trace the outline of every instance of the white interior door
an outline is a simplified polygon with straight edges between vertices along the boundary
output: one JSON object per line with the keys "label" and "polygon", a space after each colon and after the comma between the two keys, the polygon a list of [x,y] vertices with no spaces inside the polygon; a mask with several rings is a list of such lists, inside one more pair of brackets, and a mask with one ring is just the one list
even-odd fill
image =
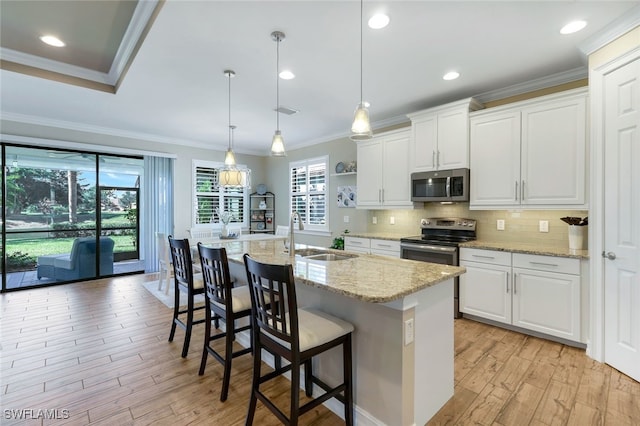
{"label": "white interior door", "polygon": [[606,75],[604,83],[604,137],[605,166],[604,189],[604,246],[605,264],[604,268],[605,328],[604,332],[605,348],[605,362],[636,380],[640,380],[640,58]]}

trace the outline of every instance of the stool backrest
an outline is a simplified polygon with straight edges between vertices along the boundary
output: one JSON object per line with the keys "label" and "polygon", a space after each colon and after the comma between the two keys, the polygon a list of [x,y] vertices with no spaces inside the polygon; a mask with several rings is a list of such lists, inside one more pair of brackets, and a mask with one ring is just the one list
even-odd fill
{"label": "stool backrest", "polygon": [[202,273],[205,289],[206,298],[207,302],[215,302],[210,308],[216,311],[220,311],[215,304],[216,303],[224,307],[225,312],[232,313],[232,283],[229,270],[228,260],[225,248],[216,248],[203,246],[200,242],[197,245],[202,268]]}
{"label": "stool backrest", "polygon": [[[251,258],[248,254],[244,254],[244,259],[251,296],[252,310],[252,316],[256,324],[262,332],[262,335],[280,340],[292,350],[299,350],[298,321],[297,302],[292,265],[276,265],[260,263]],[[260,334],[254,332],[254,336]]]}
{"label": "stool backrest", "polygon": [[174,276],[177,283],[187,288],[191,291],[193,291],[193,277],[192,260],[189,242],[189,239],[174,239],[171,235],[168,238],[171,256],[174,268]]}

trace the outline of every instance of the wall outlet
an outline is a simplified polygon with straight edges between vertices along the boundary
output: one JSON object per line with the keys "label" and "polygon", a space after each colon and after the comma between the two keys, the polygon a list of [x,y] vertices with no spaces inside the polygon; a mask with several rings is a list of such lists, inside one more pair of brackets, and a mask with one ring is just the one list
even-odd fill
{"label": "wall outlet", "polygon": [[497,230],[501,230],[501,231],[505,230],[505,220],[500,219],[498,220],[497,221]]}
{"label": "wall outlet", "polygon": [[413,343],[414,339],[415,332],[414,327],[414,319],[412,318],[404,321],[404,345],[407,346],[412,343]]}
{"label": "wall outlet", "polygon": [[372,224],[377,224],[377,217],[373,216],[372,219]]}
{"label": "wall outlet", "polygon": [[540,220],[539,223],[539,232],[544,233],[548,233],[549,231],[549,221],[545,220]]}
{"label": "wall outlet", "polygon": [[343,222],[345,223],[349,223],[349,217],[350,216],[346,215],[344,216],[343,217]]}
{"label": "wall outlet", "polygon": [[390,225],[394,225],[395,223],[395,218],[394,216],[390,216]]}

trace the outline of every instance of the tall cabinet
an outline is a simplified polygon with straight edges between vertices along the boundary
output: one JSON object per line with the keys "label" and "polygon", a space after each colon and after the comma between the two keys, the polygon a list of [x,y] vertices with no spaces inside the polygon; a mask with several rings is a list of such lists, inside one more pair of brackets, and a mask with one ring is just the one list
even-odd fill
{"label": "tall cabinet", "polygon": [[250,195],[250,233],[264,233],[275,234],[275,196],[272,192],[258,193],[260,192],[255,192]]}

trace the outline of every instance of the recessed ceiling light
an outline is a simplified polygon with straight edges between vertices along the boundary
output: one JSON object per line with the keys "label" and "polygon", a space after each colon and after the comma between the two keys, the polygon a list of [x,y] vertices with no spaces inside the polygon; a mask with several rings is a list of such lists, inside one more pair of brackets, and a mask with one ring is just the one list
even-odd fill
{"label": "recessed ceiling light", "polygon": [[291,71],[287,70],[284,70],[279,73],[279,77],[282,79],[286,80],[290,80],[295,78],[295,76]]}
{"label": "recessed ceiling light", "polygon": [[587,26],[587,22],[578,20],[579,21],[574,21],[567,24],[560,30],[561,35],[562,34],[571,34],[579,31],[583,29]]}
{"label": "recessed ceiling light", "polygon": [[452,80],[457,79],[460,75],[459,73],[455,71],[452,71],[447,73],[443,76],[444,81],[445,80]]}
{"label": "recessed ceiling light", "polygon": [[51,35],[45,35],[40,37],[40,40],[45,43],[51,46],[58,47],[63,47],[66,45],[63,41],[56,37]]}
{"label": "recessed ceiling light", "polygon": [[368,22],[368,26],[373,29],[380,29],[385,27],[389,24],[390,20],[390,19],[387,15],[380,13],[378,13],[370,18]]}

